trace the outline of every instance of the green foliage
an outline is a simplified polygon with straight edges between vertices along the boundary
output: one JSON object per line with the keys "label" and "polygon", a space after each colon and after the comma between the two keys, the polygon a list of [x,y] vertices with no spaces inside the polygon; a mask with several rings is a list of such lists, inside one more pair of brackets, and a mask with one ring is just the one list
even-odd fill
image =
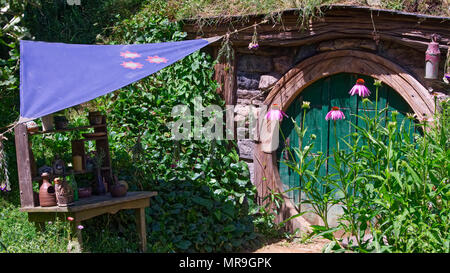
{"label": "green foliage", "polygon": [[[309,163],[314,166],[323,164],[321,157],[315,157],[310,160],[287,162],[289,167],[303,175],[304,181],[301,190],[305,192],[316,213],[325,223],[324,227],[319,226],[313,227],[316,234],[333,240],[326,251],[343,251],[338,241],[332,234],[339,229],[357,240],[350,245],[352,251],[361,252],[450,252],[449,211],[450,183],[450,142],[448,136],[450,129],[450,104],[446,100],[442,104],[442,112],[436,114],[433,125],[424,121],[419,125],[424,135],[414,134],[414,141],[409,137],[412,128],[405,126],[405,120],[398,124],[395,111],[387,121],[387,127],[383,117],[388,108],[383,109],[373,118],[363,115],[357,117],[364,126],[351,124],[357,131],[351,138],[351,142],[345,142],[349,150],[339,149],[338,142],[331,156],[336,160],[330,167],[338,171],[331,177],[323,177],[314,171],[317,167],[307,169]],[[343,213],[340,218],[338,227],[332,229],[328,226],[326,214],[331,205],[342,205]],[[308,154],[309,145],[302,148],[294,148],[295,152],[301,160],[304,154]],[[335,121],[332,126],[340,126],[341,121]],[[368,240],[363,237],[371,233],[372,239]],[[302,131],[298,130],[299,138],[304,135]],[[318,193],[317,188],[326,189]]]}
{"label": "green foliage", "polygon": [[[1,0],[0,3],[1,10],[0,15],[0,133],[4,132],[15,121],[19,115],[19,39],[23,38],[27,36],[27,30],[22,26],[23,20],[22,15],[25,3],[17,0]],[[9,140],[3,140],[2,146],[0,143],[0,149],[4,149],[0,154],[4,154],[5,158],[0,158],[2,167],[8,166],[6,172],[8,172],[9,182],[12,191],[17,191],[17,181],[14,139],[9,135],[5,135]],[[0,195],[7,200],[14,202],[18,202],[18,195],[2,192]],[[0,170],[0,184],[8,182],[5,174],[5,170]]]}
{"label": "green foliage", "polygon": [[[246,163],[240,161],[234,147],[235,143],[226,141],[185,140],[176,142],[170,139],[171,109],[180,103],[192,107],[194,97],[201,96],[204,106],[214,103],[223,106],[223,102],[216,93],[217,84],[213,81],[213,60],[205,52],[197,52],[161,71],[134,84],[84,105],[68,109],[64,113],[69,119],[71,126],[81,126],[87,123],[86,115],[89,109],[98,109],[107,113],[113,168],[120,178],[128,181],[131,190],[147,190],[158,191],[158,196],[153,198],[151,207],[147,209],[148,237],[149,249],[158,252],[196,252],[229,251],[244,247],[256,238],[255,228],[266,232],[269,219],[254,202],[256,190],[250,181]],[[99,40],[109,44],[128,43],[149,43],[182,40],[186,34],[182,32],[180,24],[169,21],[161,10],[149,5],[129,19],[121,12],[108,12],[114,1],[92,2],[83,7],[68,6],[61,2],[40,1],[37,5],[27,5],[25,22],[37,40],[66,42],[89,43]],[[137,250],[137,239],[134,228],[134,214],[122,212],[112,217],[99,217],[85,222],[84,237],[87,252],[132,252]],[[38,166],[50,165],[56,155],[61,155],[66,162],[71,162],[70,149],[71,139],[80,138],[80,132],[71,132],[32,136],[33,151]],[[40,243],[41,233],[29,230],[29,242]],[[16,251],[64,251],[64,249],[37,247],[33,249],[25,248]],[[165,6],[164,1],[147,1],[157,5]],[[17,193],[17,188],[13,188],[12,193]],[[12,90],[17,93],[17,85]],[[115,24],[106,29],[111,22]],[[12,242],[4,241],[8,246]]]}
{"label": "green foliage", "polygon": [[[247,164],[240,162],[235,150],[230,148],[233,143],[225,141],[186,140],[176,141],[172,140],[170,127],[172,107],[181,104],[188,105],[193,113],[193,99],[200,95],[205,106],[212,103],[223,104],[215,91],[217,86],[213,80],[213,60],[204,52],[197,52],[155,74],[128,87],[97,100],[97,106],[103,111],[108,113],[108,122],[111,129],[111,150],[114,159],[113,163],[116,170],[120,170],[120,177],[129,181],[131,189],[150,190],[158,191],[158,196],[154,198],[148,214],[149,229],[149,238],[153,251],[193,251],[197,252],[228,251],[244,246],[246,242],[255,238],[254,229],[251,214],[258,212],[258,207],[254,204],[255,190],[249,179]],[[170,22],[162,16],[138,16],[124,21],[114,29],[115,44],[133,41],[148,43],[182,39],[185,35],[178,24]]]}

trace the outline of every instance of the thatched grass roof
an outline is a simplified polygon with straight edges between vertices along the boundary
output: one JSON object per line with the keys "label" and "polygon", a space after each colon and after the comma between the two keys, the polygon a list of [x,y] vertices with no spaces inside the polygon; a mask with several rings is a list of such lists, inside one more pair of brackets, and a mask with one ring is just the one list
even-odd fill
{"label": "thatched grass roof", "polygon": [[446,17],[450,17],[450,0],[225,0],[169,0],[168,7],[174,19],[199,18],[222,17],[239,16],[255,14],[270,14],[282,12],[286,10],[295,9],[306,15],[310,14],[319,8],[324,8],[335,5],[354,6],[410,13]]}

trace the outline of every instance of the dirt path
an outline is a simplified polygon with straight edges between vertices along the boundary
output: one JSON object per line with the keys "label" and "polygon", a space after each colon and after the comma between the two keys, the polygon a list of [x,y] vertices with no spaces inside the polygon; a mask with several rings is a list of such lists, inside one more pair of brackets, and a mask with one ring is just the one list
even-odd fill
{"label": "dirt path", "polygon": [[283,240],[274,243],[268,244],[252,252],[255,253],[322,253],[323,247],[330,241],[326,239],[313,239],[312,241],[305,243],[301,243],[298,241],[288,242],[287,240]]}

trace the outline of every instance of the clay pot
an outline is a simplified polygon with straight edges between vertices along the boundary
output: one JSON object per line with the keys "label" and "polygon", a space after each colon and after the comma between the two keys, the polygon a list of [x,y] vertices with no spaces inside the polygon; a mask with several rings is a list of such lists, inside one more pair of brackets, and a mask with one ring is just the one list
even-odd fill
{"label": "clay pot", "polygon": [[26,122],[27,131],[30,132],[36,132],[40,129],[39,128],[36,122],[32,121],[28,121],[30,122]]}
{"label": "clay pot", "polygon": [[57,204],[56,197],[55,188],[49,181],[49,174],[47,173],[43,173],[41,177],[42,177],[43,181],[39,191],[39,202],[41,207],[47,207],[56,206]]}
{"label": "clay pot", "polygon": [[65,162],[61,159],[58,158],[54,161],[53,166],[53,170],[54,174],[59,175],[61,175],[65,173]]}
{"label": "clay pot", "polygon": [[111,185],[111,190],[110,190],[112,198],[113,197],[122,197],[126,195],[127,191],[125,185],[121,184],[116,184],[112,186]]}
{"label": "clay pot", "polygon": [[84,188],[79,188],[78,190],[78,194],[79,198],[86,198],[91,196],[92,194],[92,189],[91,187],[88,187]]}
{"label": "clay pot", "polygon": [[123,180],[119,180],[121,181],[118,181],[118,183],[124,185],[126,188],[127,191],[129,187],[127,182]]}
{"label": "clay pot", "polygon": [[73,190],[71,186],[67,183],[67,181],[60,178],[55,178],[54,182],[55,184],[56,198],[58,206],[63,207],[73,204],[74,196]]}

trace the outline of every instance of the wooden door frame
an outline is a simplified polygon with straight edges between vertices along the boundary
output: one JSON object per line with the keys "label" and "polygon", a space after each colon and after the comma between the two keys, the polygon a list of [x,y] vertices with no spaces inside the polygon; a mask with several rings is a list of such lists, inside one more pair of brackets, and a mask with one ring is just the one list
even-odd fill
{"label": "wooden door frame", "polygon": [[[264,101],[264,105],[278,104],[286,112],[290,105],[298,95],[310,85],[320,79],[341,73],[350,73],[366,75],[381,81],[400,94],[420,120],[425,119],[429,120],[433,117],[434,109],[434,102],[428,90],[406,71],[395,63],[372,53],[353,50],[339,50],[319,54],[306,59],[287,72],[276,84]],[[254,165],[255,183],[258,193],[258,200],[262,203],[263,198],[272,190],[279,192],[284,192],[278,169],[276,151],[269,153],[262,152],[261,143],[256,143],[254,153]],[[296,205],[284,194],[285,202],[281,208],[277,217],[277,222],[281,221],[297,214]],[[291,230],[298,228],[302,229],[308,228],[303,218],[299,217],[288,222],[286,227]]]}

